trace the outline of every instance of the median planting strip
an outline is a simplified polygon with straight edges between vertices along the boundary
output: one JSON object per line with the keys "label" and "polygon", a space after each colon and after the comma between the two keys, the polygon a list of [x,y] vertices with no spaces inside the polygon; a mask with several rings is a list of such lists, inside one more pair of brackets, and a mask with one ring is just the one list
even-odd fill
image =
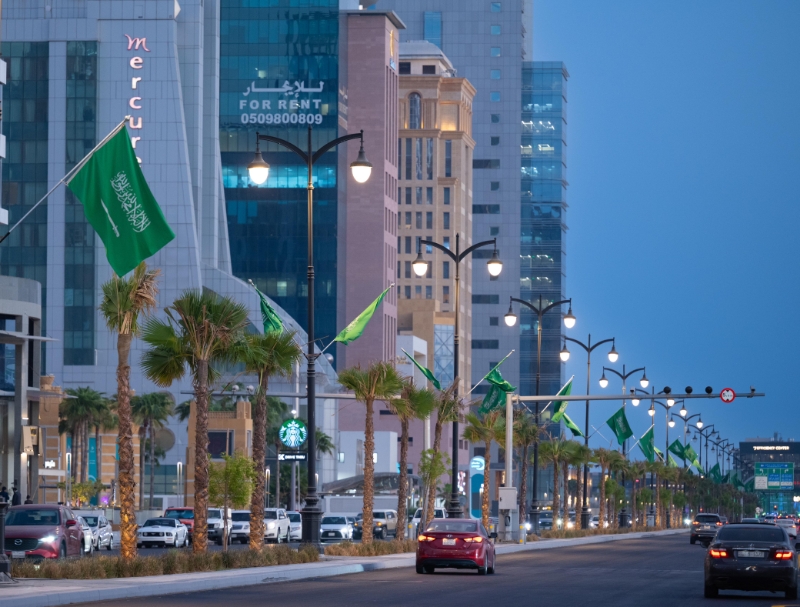
{"label": "median planting strip", "polygon": [[[414,552],[373,557],[324,557],[320,562],[177,574],[107,579],[21,579],[18,584],[3,586],[0,604],[16,607],[50,607],[79,603],[197,592],[323,577],[328,577],[386,569],[413,567],[415,562]],[[582,538],[546,540],[525,544],[499,544],[496,551],[500,555],[527,551],[540,550],[685,533],[685,529],[592,536]]]}

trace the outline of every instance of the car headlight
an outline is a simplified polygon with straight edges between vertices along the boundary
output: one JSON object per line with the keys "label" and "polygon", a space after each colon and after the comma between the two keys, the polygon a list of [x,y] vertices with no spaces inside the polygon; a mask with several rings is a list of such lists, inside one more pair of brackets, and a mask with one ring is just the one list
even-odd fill
{"label": "car headlight", "polygon": [[377,526],[379,527],[383,525],[382,524],[381,522],[377,522],[376,525]]}
{"label": "car headlight", "polygon": [[531,523],[527,522],[526,521],[525,526],[526,530],[529,531],[531,530]]}
{"label": "car headlight", "polygon": [[48,535],[40,539],[40,542],[48,544],[50,544],[56,541],[57,537],[54,535]]}
{"label": "car headlight", "polygon": [[573,528],[574,526],[574,522],[570,521],[567,524],[567,528]]}
{"label": "car headlight", "polygon": [[171,539],[173,537],[173,533],[172,532],[168,532],[164,535],[166,535],[166,537],[170,537]]}
{"label": "car headlight", "polygon": [[214,528],[217,529],[218,529],[222,528],[222,523],[220,522],[218,522],[214,524]]}
{"label": "car headlight", "polygon": [[274,529],[276,526],[277,525],[273,522],[269,522],[267,525],[267,529]]}

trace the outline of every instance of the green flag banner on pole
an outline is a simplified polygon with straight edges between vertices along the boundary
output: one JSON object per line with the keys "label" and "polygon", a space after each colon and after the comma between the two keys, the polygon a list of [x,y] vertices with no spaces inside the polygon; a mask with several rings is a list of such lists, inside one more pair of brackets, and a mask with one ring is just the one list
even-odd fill
{"label": "green flag banner on pole", "polygon": [[639,440],[639,446],[648,461],[653,463],[655,454],[654,445],[654,430],[652,425]]}
{"label": "green flag banner on pole", "polygon": [[567,428],[572,432],[573,436],[578,437],[584,437],[584,434],[580,430],[576,424],[563,412],[562,417]]}
{"label": "green flag banner on pole", "polygon": [[722,479],[720,468],[718,463],[713,466],[709,472],[710,477],[712,478],[713,482],[718,484],[721,483]]}
{"label": "green flag banner on pole", "polygon": [[490,389],[480,406],[479,411],[484,414],[494,409],[505,405],[507,394],[514,391],[516,388],[503,378],[498,369],[499,363],[484,377],[491,385]]}
{"label": "green flag banner on pole", "polygon": [[360,337],[363,333],[367,325],[385,296],[394,285],[390,285],[387,289],[382,292],[375,301],[374,301],[361,313],[344,329],[333,339],[346,345]]}
{"label": "green flag banner on pole", "polygon": [[669,447],[669,451],[674,454],[679,458],[684,459],[685,457],[684,449],[679,439],[676,439]]}
{"label": "green flag banner on pole", "polygon": [[666,463],[664,455],[664,453],[657,448],[655,446],[654,449],[656,455],[660,461]]}
{"label": "green flag banner on pole", "polygon": [[496,366],[490,372],[485,378],[489,383],[507,393],[512,392],[517,389],[503,378]]}
{"label": "green flag banner on pole", "polygon": [[620,445],[622,445],[626,439],[632,437],[633,433],[629,425],[626,417],[624,408],[621,408],[608,419],[606,423],[613,431]]}
{"label": "green flag banner on pole", "polygon": [[722,484],[730,484],[731,482],[731,476],[730,472],[729,472],[722,476],[721,481]]}
{"label": "green flag banner on pole", "polygon": [[430,370],[425,367],[421,366],[409,353],[402,349],[403,353],[408,357],[415,366],[431,383],[437,390],[441,390],[441,386],[439,381]]}
{"label": "green flag banner on pole", "polygon": [[700,472],[701,468],[698,458],[698,455],[688,442],[684,447],[684,453],[688,461]]}
{"label": "green flag banner on pole", "polygon": [[272,332],[282,332],[284,328],[280,318],[270,304],[267,298],[255,285],[251,279],[250,283],[253,287],[258,295],[260,300],[260,307],[262,315],[263,328],[265,334]]}
{"label": "green flag banner on pole", "polygon": [[669,461],[668,466],[674,468],[679,468],[680,466],[672,456],[672,454],[668,454]]}
{"label": "green flag banner on pole", "polygon": [[[565,415],[568,403],[568,401],[554,401],[553,406],[553,412],[550,420],[555,423],[559,422]],[[557,396],[567,396],[571,394],[572,385],[574,376],[558,391]]]}
{"label": "green flag banner on pole", "polygon": [[85,158],[80,162],[63,181],[83,205],[85,216],[104,244],[108,261],[117,276],[125,275],[146,259],[155,254],[176,237],[171,229],[145,180],[123,122]]}

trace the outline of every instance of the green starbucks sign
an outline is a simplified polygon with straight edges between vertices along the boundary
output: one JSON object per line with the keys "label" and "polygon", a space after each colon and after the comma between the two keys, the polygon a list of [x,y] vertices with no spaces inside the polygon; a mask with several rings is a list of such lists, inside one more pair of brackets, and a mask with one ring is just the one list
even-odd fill
{"label": "green starbucks sign", "polygon": [[284,421],[279,430],[279,436],[281,443],[287,447],[295,449],[300,447],[306,441],[308,434],[307,426],[301,419],[289,419]]}

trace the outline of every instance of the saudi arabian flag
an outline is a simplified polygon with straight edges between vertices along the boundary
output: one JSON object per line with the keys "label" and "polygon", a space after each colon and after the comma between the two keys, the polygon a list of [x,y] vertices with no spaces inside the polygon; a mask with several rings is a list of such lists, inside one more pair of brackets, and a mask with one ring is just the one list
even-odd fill
{"label": "saudi arabian flag", "polygon": [[712,477],[713,482],[718,484],[722,482],[722,477],[719,464],[718,463],[709,471],[709,475]]}
{"label": "saudi arabian flag", "polygon": [[567,428],[572,432],[573,436],[578,437],[584,437],[584,434],[580,430],[576,424],[563,412],[562,417]]}
{"label": "saudi arabian flag", "polygon": [[653,463],[655,454],[654,445],[654,430],[652,425],[639,440],[639,446],[648,461]]}
{"label": "saudi arabian flag", "polygon": [[685,457],[684,450],[683,446],[679,440],[680,439],[676,439],[669,447],[669,451],[674,454],[679,458],[684,459]]}
{"label": "saudi arabian flag", "polygon": [[[550,420],[555,423],[559,422],[565,415],[568,403],[568,401],[554,401],[553,406],[553,412]],[[567,396],[571,394],[572,385],[574,376],[569,379],[569,381],[558,391],[557,396]]]}
{"label": "saudi arabian flag", "polygon": [[391,285],[381,293],[375,301],[374,301],[361,313],[344,329],[338,334],[334,340],[342,343],[346,345],[360,337],[387,293],[395,285]]}
{"label": "saudi arabian flag", "polygon": [[684,447],[684,453],[686,458],[697,470],[701,469],[697,454],[688,442]]}
{"label": "saudi arabian flag", "polygon": [[672,456],[672,454],[669,454],[668,457],[669,459],[668,466],[674,468],[679,468],[680,466]]}
{"label": "saudi arabian flag", "polygon": [[499,370],[499,366],[509,357],[507,356],[490,370],[490,372],[483,378],[492,385],[491,386],[479,409],[480,413],[484,414],[505,404],[507,394],[515,391],[517,389],[503,378]]}
{"label": "saudi arabian flag", "polygon": [[625,440],[633,436],[633,433],[629,425],[626,417],[624,408],[620,408],[617,412],[608,419],[606,423],[613,431],[620,445],[622,445]]}
{"label": "saudi arabian flag", "polygon": [[654,450],[656,455],[661,462],[665,462],[665,458],[663,452],[658,449],[659,448],[654,447]]}
{"label": "saudi arabian flag", "polygon": [[253,287],[258,295],[260,300],[260,306],[262,317],[264,333],[267,334],[273,332],[282,332],[284,328],[282,321],[270,304],[267,298],[255,285],[251,279],[250,283]]}
{"label": "saudi arabian flag", "polygon": [[420,365],[410,354],[403,349],[401,349],[403,352],[411,361],[415,366],[431,383],[437,390],[441,390],[441,386],[439,381],[429,369]]}
{"label": "saudi arabian flag", "polygon": [[107,258],[117,276],[123,276],[168,244],[175,236],[145,180],[123,122],[66,176],[64,182],[83,205],[85,216],[105,245]]}

